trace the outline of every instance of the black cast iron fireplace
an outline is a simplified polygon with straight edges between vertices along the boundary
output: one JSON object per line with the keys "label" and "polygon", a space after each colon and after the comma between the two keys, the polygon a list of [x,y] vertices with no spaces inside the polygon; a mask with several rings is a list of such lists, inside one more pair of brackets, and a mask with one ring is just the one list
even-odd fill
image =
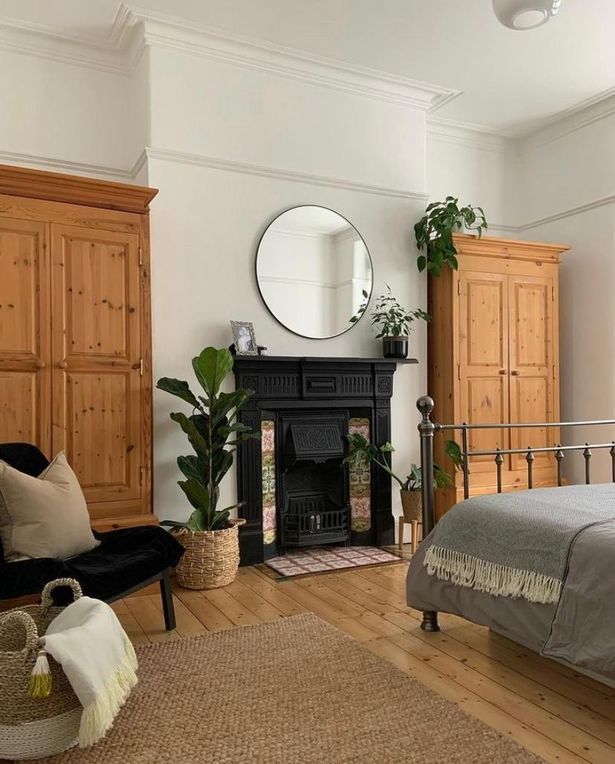
{"label": "black cast iron fireplace", "polygon": [[240,414],[240,421],[261,434],[261,438],[247,440],[238,446],[237,475],[240,512],[247,522],[240,530],[241,565],[256,564],[282,553],[288,548],[332,543],[360,545],[386,545],[394,542],[394,527],[391,506],[391,479],[380,469],[349,467],[343,463],[347,449],[346,434],[359,431],[374,443],[390,441],[390,402],[393,391],[393,376],[397,363],[417,363],[415,359],[396,360],[376,358],[308,358],[265,356],[236,356],[234,368],[236,385],[255,391],[248,405]]}

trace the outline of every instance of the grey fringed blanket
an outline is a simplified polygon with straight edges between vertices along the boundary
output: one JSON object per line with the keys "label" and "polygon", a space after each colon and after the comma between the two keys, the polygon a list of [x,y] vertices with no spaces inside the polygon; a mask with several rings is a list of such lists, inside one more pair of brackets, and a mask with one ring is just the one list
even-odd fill
{"label": "grey fringed blanket", "polygon": [[533,603],[558,603],[565,575],[570,547],[578,533],[588,526],[615,518],[615,484],[599,484],[536,489],[518,492],[474,497],[458,504],[441,519],[431,535],[431,544],[425,556],[424,564],[429,574],[456,584],[498,596],[523,597]]}

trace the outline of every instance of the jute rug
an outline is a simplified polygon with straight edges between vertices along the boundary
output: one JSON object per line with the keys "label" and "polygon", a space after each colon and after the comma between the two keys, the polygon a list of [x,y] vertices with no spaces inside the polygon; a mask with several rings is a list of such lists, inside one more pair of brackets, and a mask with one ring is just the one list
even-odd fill
{"label": "jute rug", "polygon": [[284,577],[296,577],[316,573],[337,571],[342,569],[403,562],[400,556],[391,553],[383,549],[371,546],[351,546],[347,547],[329,546],[320,546],[288,551],[285,555],[271,558],[264,563]]}
{"label": "jute rug", "polygon": [[331,764],[360,763],[376,764],[444,762],[454,764],[536,764],[541,761],[514,742],[471,717],[312,614],[306,614],[264,624],[139,647],[140,682],[105,740],[92,749],[71,751],[44,761],[48,764]]}

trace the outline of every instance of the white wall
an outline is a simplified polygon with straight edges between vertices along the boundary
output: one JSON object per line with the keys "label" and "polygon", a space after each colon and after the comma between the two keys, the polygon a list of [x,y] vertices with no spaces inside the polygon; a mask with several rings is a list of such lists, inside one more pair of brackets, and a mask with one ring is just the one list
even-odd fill
{"label": "white wall", "polygon": [[517,177],[519,162],[517,144],[512,140],[466,128],[462,128],[435,120],[429,120],[427,132],[427,187],[432,200],[441,200],[450,195],[459,197],[460,204],[484,207],[489,226],[487,235],[514,237],[519,218],[518,191]]}
{"label": "white wall", "polygon": [[[615,327],[611,296],[615,290],[615,114],[615,97],[553,124],[518,142],[495,137],[436,122],[429,126],[427,146],[428,187],[432,198],[439,199],[449,193],[460,196],[461,202],[484,205],[490,225],[488,234],[567,244],[572,248],[563,254],[560,269],[560,298],[561,416],[566,421],[615,418]],[[611,441],[614,428],[577,428],[562,432],[562,443]],[[593,480],[609,480],[611,475],[609,455],[603,450],[593,455]],[[566,474],[574,483],[583,479],[582,458],[578,455],[566,459]]]}
{"label": "white wall", "polygon": [[[424,282],[414,269],[408,221],[420,213],[423,203],[333,188],[306,187],[303,183],[261,177],[153,159],[149,164],[149,181],[161,189],[152,206],[154,376],[190,376],[189,358],[207,343],[223,347],[230,342],[229,319],[253,320],[258,341],[268,346],[270,354],[372,356],[381,354],[379,342],[374,340],[366,319],[348,333],[331,340],[307,340],[287,332],[270,316],[261,301],[253,274],[253,256],[263,224],[273,213],[291,205],[312,202],[327,205],[356,222],[373,255],[376,284],[390,283],[401,300],[412,306],[424,305]],[[411,353],[423,361],[418,367],[401,366],[396,374],[393,404],[393,441],[396,445],[395,464],[403,472],[410,460],[418,460],[415,402],[426,386],[424,327],[420,327],[413,336]],[[161,392],[155,394],[155,479],[156,511],[163,517],[182,517],[185,513],[184,501],[174,482],[176,478],[175,456],[187,449],[184,438],[167,416],[176,404]],[[230,503],[235,495],[234,478],[227,479],[221,500]]]}
{"label": "white wall", "polygon": [[[152,206],[153,348],[154,376],[189,376],[189,359],[205,345],[225,346],[230,343],[229,319],[252,320],[259,343],[267,345],[271,355],[380,356],[381,350],[366,319],[348,333],[330,340],[308,340],[289,333],[272,318],[260,299],[254,275],[254,259],[258,240],[269,220],[292,205],[315,204],[334,209],[355,224],[372,254],[376,292],[389,282],[399,299],[410,307],[425,307],[425,279],[416,272],[411,225],[425,206],[425,113],[412,106],[340,91],[275,74],[176,51],[156,48],[151,50],[151,139],[153,147],[148,162],[149,183],[161,189]],[[411,460],[418,461],[416,398],[426,390],[425,331],[421,326],[413,336],[411,353],[422,360],[418,367],[400,366],[395,378],[392,439],[396,447],[395,465],[404,475]],[[154,403],[155,481],[156,511],[161,517],[183,518],[186,514],[185,502],[176,485],[175,457],[186,450],[185,438],[167,418],[175,404],[167,395],[156,393]],[[221,502],[226,505],[235,499],[234,472],[223,486]]]}
{"label": "white wall", "polygon": [[[140,97],[136,100],[131,93],[132,79],[124,75],[14,52],[0,50],[0,94],[2,102],[2,117],[0,121],[0,156],[5,161],[37,165],[44,168],[57,167],[66,171],[105,175],[122,174],[136,160],[135,145],[143,140],[142,120],[147,112],[134,108],[148,91],[139,86]],[[143,85],[143,72],[140,68],[138,76]]]}
{"label": "white wall", "polygon": [[404,105],[326,87],[256,68],[193,55],[178,50],[155,48],[151,51],[152,146],[263,168],[274,168],[401,189],[423,190],[425,177],[424,112]]}
{"label": "white wall", "polygon": [[594,204],[615,193],[615,96],[537,132],[524,141],[521,147],[520,180],[522,189],[520,221],[522,226],[549,216],[567,214],[578,207]]}
{"label": "white wall", "polygon": [[[337,210],[357,227],[372,253],[375,298],[387,283],[407,308],[426,307],[425,278],[416,272],[412,227],[430,198],[458,194],[463,202],[484,205],[494,233],[506,233],[518,221],[513,189],[517,159],[509,143],[477,132],[426,124],[427,94],[409,94],[398,80],[371,79],[360,72],[306,71],[304,62],[268,61],[261,67],[251,51],[229,51],[210,56],[205,46],[159,44],[150,38],[133,67],[90,66],[0,51],[0,89],[5,117],[0,121],[0,145],[6,161],[135,180],[161,189],[152,206],[153,351],[154,376],[190,377],[190,358],[206,345],[226,346],[231,342],[229,319],[252,320],[259,340],[272,354],[378,356],[381,351],[366,317],[349,332],[332,340],[307,340],[285,331],[270,315],[260,300],[254,276],[255,249],[266,224],[279,212],[293,205],[318,204]],[[415,400],[426,391],[426,327],[420,323],[412,335],[410,354],[419,358],[419,366],[400,366],[395,376],[392,425],[394,468],[405,475],[410,462],[419,460]],[[186,518],[188,508],[176,482],[176,456],[188,450],[185,438],[167,416],[178,404],[158,391],[154,400],[155,512],[162,518]],[[222,501],[230,504],[235,498],[234,473],[226,479]]]}
{"label": "white wall", "polygon": [[[522,145],[522,219],[527,221],[518,234],[524,238],[567,243],[572,249],[562,255],[560,270],[560,316],[561,406],[563,420],[615,419],[615,325],[612,296],[615,291],[615,116],[610,114],[615,98],[580,115],[575,115],[535,134]],[[609,442],[614,438],[613,427],[568,430],[561,434],[564,443]],[[593,479],[608,481],[611,477],[610,462],[606,451],[594,455],[592,462],[596,464]],[[582,458],[578,456],[569,461],[568,473],[574,481],[582,480]]]}

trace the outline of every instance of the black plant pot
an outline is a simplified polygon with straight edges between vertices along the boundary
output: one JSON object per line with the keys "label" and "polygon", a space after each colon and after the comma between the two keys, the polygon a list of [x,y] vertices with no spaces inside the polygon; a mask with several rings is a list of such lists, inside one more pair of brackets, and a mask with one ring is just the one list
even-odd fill
{"label": "black plant pot", "polygon": [[383,356],[386,358],[397,358],[402,359],[408,357],[408,349],[409,341],[407,336],[400,336],[396,337],[383,337]]}

